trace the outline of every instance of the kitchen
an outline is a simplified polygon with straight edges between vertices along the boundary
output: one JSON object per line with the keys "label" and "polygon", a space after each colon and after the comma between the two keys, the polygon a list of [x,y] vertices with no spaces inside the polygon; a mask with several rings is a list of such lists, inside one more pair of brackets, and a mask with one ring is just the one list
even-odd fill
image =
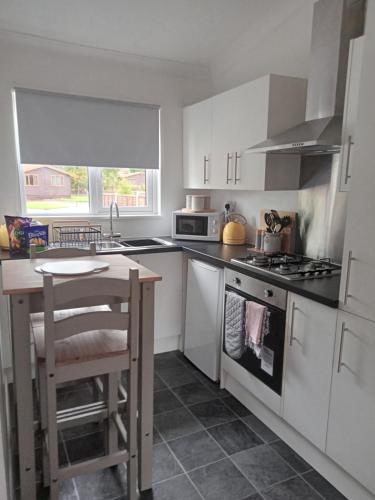
{"label": "kitchen", "polygon": [[[96,241],[94,254],[81,258],[110,267],[81,281],[129,276],[132,265],[140,272],[139,383],[141,393],[138,417],[133,414],[129,380],[118,386],[121,400],[115,413],[138,420],[138,466],[106,468],[121,456],[132,464],[133,454],[102,457],[104,445],[111,436],[104,429],[109,412],[98,395],[111,389],[78,378],[77,387],[57,388],[58,414],[71,406],[94,405],[99,421],[87,421],[82,428],[58,427],[61,452],[59,498],[132,498],[133,491],[124,496],[131,480],[141,492],[141,498],[329,498],[374,499],[374,266],[371,260],[372,226],[362,220],[373,202],[370,148],[374,130],[372,96],[375,4],[355,1],[207,2],[180,1],[175,10],[164,0],[153,7],[146,2],[127,2],[128,18],[124,9],[0,2],[1,214],[14,218],[9,222],[11,241],[13,229],[29,216],[42,223],[27,228],[34,237],[47,225],[50,246],[70,251]],[[12,248],[20,259],[10,258],[7,248],[1,252],[1,440],[0,441],[1,498],[56,498],[56,485],[48,489],[48,446],[40,441],[40,420],[32,415],[34,369],[37,363],[28,341],[30,311],[15,299],[22,293],[30,294],[26,302],[36,309],[45,277],[33,268],[58,263]],[[262,324],[262,342],[254,347],[246,336],[246,315],[229,313],[229,303],[265,313]],[[52,198],[61,185],[72,184],[68,206],[65,198]],[[49,192],[41,199],[35,190],[48,178]],[[120,439],[124,430],[114,415]],[[95,473],[93,461],[104,466]],[[88,470],[81,461],[91,459]]]}

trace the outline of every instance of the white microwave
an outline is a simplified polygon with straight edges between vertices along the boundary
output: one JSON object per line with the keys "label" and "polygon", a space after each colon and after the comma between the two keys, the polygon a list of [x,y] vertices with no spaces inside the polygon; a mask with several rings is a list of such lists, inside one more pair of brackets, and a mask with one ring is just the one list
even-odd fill
{"label": "white microwave", "polygon": [[221,241],[222,225],[222,215],[217,212],[195,213],[190,213],[180,210],[173,212],[172,225],[172,237],[176,239],[215,241]]}

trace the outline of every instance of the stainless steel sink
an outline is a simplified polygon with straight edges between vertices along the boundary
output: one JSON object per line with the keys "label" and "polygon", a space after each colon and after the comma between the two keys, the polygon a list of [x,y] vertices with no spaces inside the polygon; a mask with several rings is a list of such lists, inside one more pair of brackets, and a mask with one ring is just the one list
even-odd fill
{"label": "stainless steel sink", "polygon": [[147,238],[129,238],[121,240],[121,244],[128,248],[153,248],[162,247],[175,246],[175,244],[165,240],[158,238]]}
{"label": "stainless steel sink", "polygon": [[124,246],[124,245],[116,241],[111,240],[109,241],[101,241],[97,243],[97,249],[100,250],[117,250],[125,247]]}

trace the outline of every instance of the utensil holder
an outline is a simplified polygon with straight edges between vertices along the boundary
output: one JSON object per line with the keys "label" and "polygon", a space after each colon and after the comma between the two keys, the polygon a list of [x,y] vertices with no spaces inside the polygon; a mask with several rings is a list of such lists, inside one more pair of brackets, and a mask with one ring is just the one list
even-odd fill
{"label": "utensil holder", "polygon": [[265,232],[264,235],[264,252],[269,253],[276,253],[280,252],[281,248],[282,236],[280,233],[273,233]]}

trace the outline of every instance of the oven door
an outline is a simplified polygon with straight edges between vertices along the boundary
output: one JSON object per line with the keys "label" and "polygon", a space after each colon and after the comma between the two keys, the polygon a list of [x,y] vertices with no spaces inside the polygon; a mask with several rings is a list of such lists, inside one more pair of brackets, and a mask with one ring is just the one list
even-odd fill
{"label": "oven door", "polygon": [[[262,359],[259,359],[251,349],[247,347],[241,358],[237,359],[232,359],[260,380],[276,393],[281,395],[282,387],[283,360],[284,354],[285,328],[285,323],[286,315],[285,311],[276,307],[270,305],[265,302],[231,287],[226,285],[225,290],[235,293],[243,297],[247,300],[256,302],[265,306],[270,314],[269,321],[269,332],[264,338]],[[224,330],[223,341],[223,351],[228,355],[225,346],[225,332]],[[224,329],[225,327],[225,316],[224,318]]]}
{"label": "oven door", "polygon": [[179,214],[175,214],[175,233],[176,237],[208,237],[208,215],[203,215],[199,216],[197,215]]}

